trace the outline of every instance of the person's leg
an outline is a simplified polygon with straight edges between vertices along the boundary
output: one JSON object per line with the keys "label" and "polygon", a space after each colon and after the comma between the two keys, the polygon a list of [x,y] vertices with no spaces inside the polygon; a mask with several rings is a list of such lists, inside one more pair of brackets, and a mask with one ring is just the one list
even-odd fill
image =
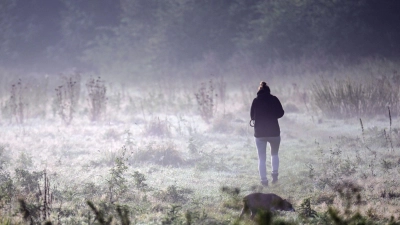
{"label": "person's leg", "polygon": [[266,154],[267,140],[266,142],[265,138],[255,138],[256,145],[258,153],[259,163],[258,165],[260,178],[263,185],[268,185],[268,180],[266,174],[267,173],[266,168]]}
{"label": "person's leg", "polygon": [[271,162],[272,172],[271,172],[273,180],[271,181],[275,184],[278,180],[279,161],[279,157],[278,155],[281,138],[279,137],[268,137],[268,142],[270,143],[271,149]]}

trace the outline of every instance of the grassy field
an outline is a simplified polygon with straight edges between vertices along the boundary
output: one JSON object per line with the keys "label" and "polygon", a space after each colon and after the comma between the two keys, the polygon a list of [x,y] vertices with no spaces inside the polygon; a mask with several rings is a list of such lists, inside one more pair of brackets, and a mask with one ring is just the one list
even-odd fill
{"label": "grassy field", "polygon": [[[236,78],[233,83],[221,77],[193,81],[165,80],[149,85],[132,85],[72,74],[62,79],[50,77],[12,79],[4,75],[0,95],[2,113],[0,123],[0,224],[41,224],[49,220],[54,224],[107,224],[107,217],[112,216],[112,224],[132,224],[255,224],[247,218],[238,220],[242,204],[241,197],[253,192],[275,193],[287,199],[294,205],[296,212],[276,212],[269,223],[269,213],[259,217],[258,224],[386,224],[400,224],[400,147],[398,108],[399,96],[392,96],[391,104],[372,111],[365,112],[346,106],[346,102],[333,102],[343,107],[330,112],[317,98],[316,92],[332,89],[331,97],[338,98],[335,94],[340,83],[323,86],[313,75]],[[272,93],[281,99],[286,114],[279,121],[281,126],[280,171],[279,183],[265,187],[260,186],[257,167],[257,156],[252,129],[248,124],[250,103],[255,96],[260,78],[270,83]],[[347,87],[364,87],[383,79],[367,74],[363,80],[358,79],[366,70],[373,74],[380,69],[347,68],[340,78],[347,80]],[[344,88],[341,97],[351,95],[359,105],[361,96]],[[383,85],[380,94],[384,100],[387,86]],[[336,74],[324,78],[335,83]],[[398,86],[391,85],[390,94]],[[386,79],[393,79],[390,73]],[[94,203],[91,208],[87,201]]]}

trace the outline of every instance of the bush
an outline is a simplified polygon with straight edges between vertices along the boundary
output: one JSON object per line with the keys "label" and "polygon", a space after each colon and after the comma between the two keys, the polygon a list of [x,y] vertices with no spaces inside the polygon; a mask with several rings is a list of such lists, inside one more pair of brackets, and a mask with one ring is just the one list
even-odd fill
{"label": "bush", "polygon": [[[98,224],[105,225],[107,225],[116,224],[112,222],[115,216],[111,215],[106,215],[106,213],[112,214],[114,210],[108,209],[99,209],[90,201],[86,202],[92,211],[95,215],[95,220],[97,220]],[[130,220],[129,215],[130,215],[129,208],[126,206],[116,205],[115,210],[117,213],[121,225],[128,225],[130,224]]]}
{"label": "bush", "polygon": [[[55,209],[52,204],[58,200],[54,197],[53,192],[55,187],[51,188],[50,183],[50,178],[47,174],[46,169],[42,172],[35,172],[31,173],[28,171],[20,170],[16,171],[19,181],[24,187],[28,191],[33,191],[34,189],[28,187],[31,185],[37,185],[37,189],[35,190],[34,195],[18,196],[20,197],[18,200],[20,207],[20,211],[23,215],[24,220],[28,223],[33,224],[41,224],[46,221],[50,218],[52,213]],[[43,185],[44,186],[40,187],[38,180],[43,177]],[[50,224],[46,222],[45,224]]]}
{"label": "bush", "polygon": [[394,86],[389,78],[385,77],[381,79],[374,79],[370,82],[362,83],[353,81],[349,79],[345,80],[337,80],[331,81],[323,80],[319,83],[315,83],[312,87],[313,95],[316,106],[325,114],[332,117],[366,116],[373,116],[379,114],[387,114],[387,107],[389,106],[393,109],[399,109],[399,104],[400,90],[395,84]]}
{"label": "bush", "polygon": [[140,171],[135,171],[133,175],[132,176],[134,179],[135,187],[140,190],[145,190],[149,187],[148,186],[145,182],[146,180],[145,175],[139,172]]}
{"label": "bush", "polygon": [[219,191],[226,195],[227,199],[223,202],[223,205],[224,207],[238,210],[241,208],[242,208],[242,197],[239,196],[240,192],[240,188],[234,187],[236,188],[226,187],[228,186],[223,186]]}
{"label": "bush", "polygon": [[299,208],[299,211],[300,215],[306,218],[309,217],[315,217],[317,216],[317,212],[311,208],[311,200],[310,198],[305,198]]}
{"label": "bush", "polygon": [[5,171],[1,170],[0,171],[0,208],[3,208],[3,206],[10,203],[12,199],[14,192],[15,188],[14,183],[9,173]]}
{"label": "bush", "polygon": [[16,178],[21,190],[25,192],[27,194],[31,193],[40,192],[40,185],[39,181],[42,179],[44,172],[45,171],[41,171],[37,172],[36,171],[30,172],[28,170],[20,169],[16,168],[18,169],[15,169],[15,174]]}
{"label": "bush", "polygon": [[120,156],[116,157],[114,164],[112,168],[110,168],[109,178],[107,179],[109,194],[109,199],[110,203],[112,203],[117,200],[119,200],[120,197],[127,192],[128,188],[127,183],[127,179],[125,178],[125,174],[128,169],[128,166],[126,165],[127,159],[125,156],[126,150],[123,146],[122,153]]}

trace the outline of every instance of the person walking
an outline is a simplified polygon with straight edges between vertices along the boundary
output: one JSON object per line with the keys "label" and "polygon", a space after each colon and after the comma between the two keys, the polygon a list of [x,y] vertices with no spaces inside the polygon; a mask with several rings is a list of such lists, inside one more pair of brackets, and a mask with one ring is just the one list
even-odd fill
{"label": "person walking", "polygon": [[262,81],[258,89],[257,96],[252,103],[250,112],[251,122],[254,122],[254,131],[255,141],[258,152],[258,157],[259,161],[258,168],[262,186],[268,186],[266,163],[266,155],[267,143],[270,144],[271,151],[272,183],[276,183],[278,180],[279,158],[278,153],[281,139],[280,136],[280,127],[278,121],[284,114],[284,111],[280,101],[276,96],[272,95],[269,87],[266,82]]}

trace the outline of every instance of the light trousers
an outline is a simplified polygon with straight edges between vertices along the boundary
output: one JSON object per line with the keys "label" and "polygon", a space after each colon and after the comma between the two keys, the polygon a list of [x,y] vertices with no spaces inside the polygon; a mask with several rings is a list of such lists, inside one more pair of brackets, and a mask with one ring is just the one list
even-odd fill
{"label": "light trousers", "polygon": [[271,151],[271,162],[272,174],[278,174],[279,164],[279,158],[278,153],[281,139],[279,135],[278,137],[265,137],[255,138],[256,145],[258,153],[259,164],[258,165],[259,173],[261,181],[262,182],[268,181],[267,176],[266,161],[266,157],[267,143],[271,144],[270,145]]}

